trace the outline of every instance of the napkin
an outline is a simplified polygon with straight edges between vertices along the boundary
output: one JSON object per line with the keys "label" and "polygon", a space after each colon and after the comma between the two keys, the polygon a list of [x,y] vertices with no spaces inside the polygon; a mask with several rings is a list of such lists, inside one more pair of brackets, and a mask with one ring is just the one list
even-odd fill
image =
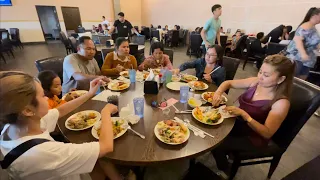
{"label": "napkin", "polygon": [[232,117],[238,117],[235,115],[233,115],[224,110],[224,108],[227,106],[225,105],[223,106],[221,106],[217,109],[219,109],[219,113],[221,114],[224,119]]}
{"label": "napkin", "polygon": [[152,81],[153,80],[155,75],[154,76],[153,70],[150,70],[150,72],[147,78],[146,77],[146,81]]}
{"label": "napkin", "polygon": [[166,101],[167,102],[167,106],[165,107],[158,107],[162,110],[163,110],[170,107],[171,106],[178,102],[179,101],[173,98],[171,98]]}
{"label": "napkin", "polygon": [[110,96],[117,95],[115,96],[119,96],[120,94],[120,92],[113,92],[109,90],[105,90],[103,91],[91,99],[94,100],[107,102],[107,98]]}

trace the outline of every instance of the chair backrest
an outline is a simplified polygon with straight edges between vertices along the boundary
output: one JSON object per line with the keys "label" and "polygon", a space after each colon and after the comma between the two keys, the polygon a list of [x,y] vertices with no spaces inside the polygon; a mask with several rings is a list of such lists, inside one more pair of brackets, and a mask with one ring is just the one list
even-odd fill
{"label": "chair backrest", "polygon": [[173,59],[174,51],[170,49],[164,49],[164,54],[168,55],[171,62],[173,65]]}
{"label": "chair backrest", "polygon": [[117,33],[113,33],[111,36],[112,39],[115,43],[117,38],[118,38],[118,34]]}
{"label": "chair backrest", "polygon": [[112,38],[109,36],[98,36],[99,42],[101,45],[106,45],[106,42]]}
{"label": "chair backrest", "polygon": [[92,35],[92,41],[96,44],[100,44],[99,37],[98,35]]}
{"label": "chair backrest", "polygon": [[1,36],[3,40],[5,39],[9,39],[9,32],[7,31],[1,31]]}
{"label": "chair backrest", "polygon": [[222,47],[225,48],[227,43],[227,40],[228,36],[222,35],[220,37],[220,42]]}
{"label": "chair backrest", "polygon": [[142,36],[133,36],[132,38],[132,42],[139,45],[145,45],[145,36],[144,35]]}
{"label": "chair backrest", "polygon": [[281,51],[285,49],[287,46],[288,45],[275,43],[270,42],[268,45],[266,52],[267,55],[270,55],[277,54]]}
{"label": "chair backrest", "polygon": [[172,34],[172,38],[171,43],[172,44],[175,46],[177,46],[179,41],[179,31],[177,30],[173,30]]}
{"label": "chair backrest", "polygon": [[78,27],[78,33],[85,33],[85,28],[83,27]]}
{"label": "chair backrest", "polygon": [[238,68],[239,64],[240,64],[240,60],[238,59],[226,56],[223,56],[222,65],[225,68],[226,72],[226,80],[233,80]]}
{"label": "chair backrest", "polygon": [[10,36],[11,34],[11,39],[18,40],[20,40],[20,36],[19,29],[17,28],[9,28]]}
{"label": "chair backrest", "polygon": [[151,33],[151,39],[154,37],[158,39],[160,42],[160,35],[159,30],[153,30]]}
{"label": "chair backrest", "polygon": [[63,42],[65,46],[68,46],[69,44],[68,39],[63,31],[60,31],[59,33],[59,37],[62,42]]}
{"label": "chair backrest", "polygon": [[183,43],[186,44],[187,44],[187,39],[189,32],[189,30],[185,29],[184,32]]}
{"label": "chair backrest", "polygon": [[185,30],[181,29],[179,31],[179,38],[183,38],[184,36],[184,31]]}
{"label": "chair backrest", "polygon": [[313,114],[317,109],[320,105],[320,87],[314,85],[310,83],[297,78],[294,79],[292,95],[290,99],[290,108],[288,114],[286,118],[278,130],[272,138],[273,141],[279,146],[285,149],[288,147],[300,130]]}
{"label": "chair backrest", "polygon": [[101,53],[103,61],[104,63],[105,58],[107,55],[109,53],[114,51],[114,49],[107,48],[109,49],[101,49]]}
{"label": "chair backrest", "polygon": [[38,60],[35,61],[35,64],[39,72],[46,70],[50,70],[54,72],[60,77],[61,81],[63,80],[63,66],[64,58],[62,57],[51,57],[47,58]]}
{"label": "chair backrest", "polygon": [[241,37],[238,41],[236,45],[236,48],[234,49],[239,50],[243,51],[246,47],[246,42],[248,37],[249,36],[245,35]]}
{"label": "chair backrest", "polygon": [[74,53],[78,52],[77,51],[77,40],[73,37],[72,36],[68,38],[70,44]]}
{"label": "chair backrest", "polygon": [[130,52],[128,53],[134,56],[138,53],[138,44],[129,44]]}
{"label": "chair backrest", "polygon": [[200,34],[191,34],[190,37],[190,46],[191,50],[195,52],[199,50],[203,40],[202,39]]}

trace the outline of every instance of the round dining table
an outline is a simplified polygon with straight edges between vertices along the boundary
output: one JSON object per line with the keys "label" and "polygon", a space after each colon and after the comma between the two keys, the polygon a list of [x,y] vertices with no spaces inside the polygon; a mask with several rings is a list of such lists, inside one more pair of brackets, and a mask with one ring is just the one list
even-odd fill
{"label": "round dining table", "polygon": [[[129,130],[122,136],[114,140],[114,151],[106,156],[107,159],[118,164],[134,166],[147,166],[152,164],[172,161],[182,159],[192,159],[214,149],[219,143],[223,141],[230,132],[233,127],[235,122],[235,118],[224,119],[223,123],[219,125],[210,125],[202,124],[192,117],[192,114],[176,114],[174,109],[171,105],[169,114],[164,114],[162,110],[151,106],[151,102],[154,101],[160,102],[172,98],[179,100],[179,91],[173,91],[164,86],[160,86],[159,93],[155,95],[148,94],[144,94],[144,84],[140,82],[131,83],[131,86],[126,90],[122,91],[119,97],[119,110],[123,107],[127,106],[127,104],[132,103],[134,98],[143,96],[145,98],[144,115],[137,124],[130,126],[135,130],[145,136],[144,140]],[[185,143],[178,145],[172,145],[166,144],[157,139],[154,133],[154,129],[157,123],[163,120],[172,119],[175,117],[190,120],[191,124],[214,136],[214,138],[207,136],[203,138],[196,136],[191,130],[189,139]],[[87,110],[94,110],[100,112],[107,103],[102,101],[89,100],[72,112],[58,120],[58,125],[63,135],[72,143],[82,143],[95,141],[99,141],[91,135],[91,129],[92,128],[80,131],[74,131],[68,130],[65,126],[65,122],[69,116],[80,111]],[[175,107],[181,110],[191,109],[187,103],[176,102]],[[209,85],[208,91],[214,91],[218,88],[214,85]],[[200,94],[205,91],[196,91],[196,93]],[[230,105],[232,104],[229,100],[226,105]]]}

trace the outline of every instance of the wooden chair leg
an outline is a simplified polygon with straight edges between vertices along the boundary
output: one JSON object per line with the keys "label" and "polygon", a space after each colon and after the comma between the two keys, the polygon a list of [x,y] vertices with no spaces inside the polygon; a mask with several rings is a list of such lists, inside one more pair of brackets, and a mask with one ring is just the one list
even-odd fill
{"label": "wooden chair leg", "polygon": [[271,163],[268,174],[268,175],[269,180],[277,167],[280,161],[282,155],[277,155],[279,156],[274,156],[271,162]]}
{"label": "wooden chair leg", "polygon": [[236,157],[235,158],[232,164],[231,171],[229,176],[229,180],[232,180],[235,176],[237,172],[239,167],[240,167],[241,160]]}

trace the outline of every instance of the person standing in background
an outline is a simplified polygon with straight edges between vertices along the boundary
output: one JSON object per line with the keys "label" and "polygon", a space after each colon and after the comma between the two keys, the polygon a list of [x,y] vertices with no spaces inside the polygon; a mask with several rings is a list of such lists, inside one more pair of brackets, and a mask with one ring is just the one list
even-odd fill
{"label": "person standing in background", "polygon": [[201,32],[201,36],[203,40],[202,46],[203,44],[205,47],[204,49],[208,48],[209,46],[213,46],[215,43],[216,38],[219,45],[221,46],[220,39],[220,34],[221,20],[218,18],[221,16],[222,10],[222,6],[218,4],[214,4],[216,5],[212,6],[211,10],[213,14],[213,18],[212,16],[205,24]]}
{"label": "person standing in background", "polygon": [[102,20],[104,21],[101,22],[102,26],[105,24],[109,27],[110,25],[109,21],[105,19],[105,16],[102,16]]}
{"label": "person standing in background", "polygon": [[316,63],[316,56],[314,50],[320,49],[320,37],[315,26],[320,23],[320,9],[315,7],[309,9],[304,19],[297,29],[293,41],[288,45],[287,52],[287,57],[296,62],[295,76],[304,80],[306,80],[309,74],[311,68],[313,68]]}
{"label": "person standing in background", "polygon": [[117,27],[118,37],[129,37],[129,36],[131,33],[131,31],[135,33],[137,36],[141,36],[138,32],[132,25],[131,23],[124,18],[124,14],[125,13],[121,12],[119,13],[118,14],[118,20],[115,21],[112,28],[110,30],[108,34],[110,34],[111,35],[114,31]]}

